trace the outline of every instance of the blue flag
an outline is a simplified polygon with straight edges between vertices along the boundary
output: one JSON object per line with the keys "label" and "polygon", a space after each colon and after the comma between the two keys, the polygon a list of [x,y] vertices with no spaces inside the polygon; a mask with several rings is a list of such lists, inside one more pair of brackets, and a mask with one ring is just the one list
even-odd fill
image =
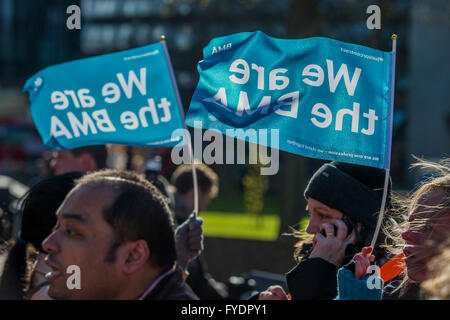
{"label": "blue flag", "polygon": [[[305,156],[352,163],[382,168],[389,168],[392,125],[392,110],[395,54],[321,37],[292,40],[271,38],[261,31],[235,34],[214,39],[203,50],[204,59],[197,64],[200,78],[187,114],[186,124],[192,127],[214,130],[226,135]],[[258,140],[258,135],[245,134],[246,129],[263,130],[277,130],[279,141]]]}
{"label": "blue flag", "polygon": [[133,49],[69,62],[48,67],[28,79],[24,87],[29,94],[32,117],[45,145],[51,148],[73,149],[77,147],[110,143],[131,145],[167,147],[174,145],[183,140],[181,136],[172,136],[173,131],[183,128],[182,111],[170,61],[165,43],[161,42]]}

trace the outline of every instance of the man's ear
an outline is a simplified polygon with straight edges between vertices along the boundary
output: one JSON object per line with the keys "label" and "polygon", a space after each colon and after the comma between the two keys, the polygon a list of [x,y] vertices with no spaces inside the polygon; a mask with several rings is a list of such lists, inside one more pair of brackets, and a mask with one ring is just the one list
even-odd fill
{"label": "man's ear", "polygon": [[81,153],[83,154],[79,155],[78,160],[80,164],[83,171],[87,172],[96,171],[98,168],[97,164],[94,158],[88,153]]}
{"label": "man's ear", "polygon": [[122,271],[128,274],[130,274],[141,270],[148,261],[150,256],[150,251],[147,242],[144,240],[137,240],[139,241],[130,242],[124,245],[122,253],[124,259],[122,267]]}

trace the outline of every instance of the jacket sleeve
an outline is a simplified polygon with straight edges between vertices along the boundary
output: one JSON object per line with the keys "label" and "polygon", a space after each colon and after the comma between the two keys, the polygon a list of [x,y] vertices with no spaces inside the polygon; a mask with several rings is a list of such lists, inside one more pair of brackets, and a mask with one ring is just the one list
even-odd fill
{"label": "jacket sleeve", "polygon": [[216,282],[206,270],[206,264],[202,256],[200,256],[190,262],[188,268],[189,275],[186,280],[187,283],[201,300],[221,300],[226,299],[228,294],[226,290],[225,286],[220,283]]}
{"label": "jacket sleeve", "polygon": [[336,300],[381,300],[383,295],[383,281],[378,275],[374,275],[376,281],[371,281],[368,276],[364,276],[359,279],[355,278],[354,274],[348,269],[343,267],[338,272],[338,295]]}
{"label": "jacket sleeve", "polygon": [[322,258],[308,258],[303,260],[294,268],[286,274],[286,279],[288,288],[293,300],[331,300],[335,298],[337,294],[337,270],[335,266]]}

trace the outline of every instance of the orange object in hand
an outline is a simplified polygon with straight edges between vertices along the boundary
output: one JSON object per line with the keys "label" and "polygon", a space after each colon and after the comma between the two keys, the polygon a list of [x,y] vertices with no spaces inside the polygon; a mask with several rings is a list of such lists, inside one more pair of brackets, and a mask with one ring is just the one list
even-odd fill
{"label": "orange object in hand", "polygon": [[405,255],[402,253],[393,257],[380,268],[380,277],[383,279],[384,283],[385,283],[390,280],[404,272],[406,268],[406,265],[404,261]]}

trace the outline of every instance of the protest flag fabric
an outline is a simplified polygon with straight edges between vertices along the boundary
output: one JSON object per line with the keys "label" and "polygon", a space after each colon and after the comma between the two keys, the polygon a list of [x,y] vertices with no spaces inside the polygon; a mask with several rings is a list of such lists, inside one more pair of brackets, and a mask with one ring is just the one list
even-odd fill
{"label": "protest flag fabric", "polygon": [[384,282],[385,283],[398,276],[403,273],[406,269],[405,257],[404,253],[400,253],[402,254],[398,254],[393,257],[382,266],[379,271],[380,275]]}
{"label": "protest flag fabric", "polygon": [[88,145],[96,145],[108,143],[154,147],[169,147],[182,143],[184,137],[171,134],[184,128],[177,88],[174,84],[171,65],[163,42],[153,44],[129,50],[82,59],[47,67],[28,79],[23,89],[28,92],[31,106],[31,115],[45,145],[50,148],[59,149],[70,149]]}
{"label": "protest flag fabric", "polygon": [[[223,134],[270,147],[309,157],[345,162],[389,169],[393,111],[392,104],[393,80],[392,73],[396,54],[320,37],[290,40],[272,38],[261,31],[240,33],[213,39],[203,50],[204,59],[197,64],[200,78],[186,117],[186,124],[191,127],[215,130]],[[258,141],[258,136],[245,133],[247,129],[264,130],[278,130],[279,141]]]}

